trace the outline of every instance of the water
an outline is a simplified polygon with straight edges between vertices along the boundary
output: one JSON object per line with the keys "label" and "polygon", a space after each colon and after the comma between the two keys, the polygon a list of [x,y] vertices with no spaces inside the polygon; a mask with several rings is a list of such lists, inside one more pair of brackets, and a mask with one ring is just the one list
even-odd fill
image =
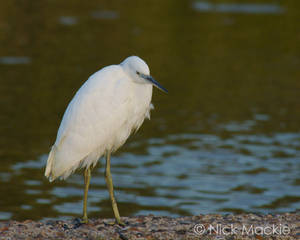
{"label": "water", "polygon": [[202,12],[214,12],[232,13],[259,14],[279,14],[285,11],[284,10],[284,9],[279,6],[280,5],[274,4],[266,4],[244,3],[222,3],[214,4],[209,2],[199,1],[195,1],[194,4],[194,8]]}
{"label": "water", "polygon": [[[149,214],[176,216],[205,213],[276,212],[294,211],[300,208],[300,148],[299,73],[300,55],[298,50],[300,37],[297,26],[300,4],[291,1],[241,4],[233,1],[153,1],[146,6],[139,1],[131,1],[125,4],[118,0],[110,3],[62,1],[55,0],[44,4],[37,2],[12,4],[4,1],[0,5],[0,71],[1,75],[0,96],[1,113],[0,118],[0,219],[30,219],[66,218],[81,215],[82,209],[83,179],[81,170],[66,181],[58,181],[50,184],[43,175],[48,152],[55,139],[56,132],[63,113],[72,96],[89,75],[105,65],[121,62],[128,55],[136,54],[145,59],[150,66],[152,75],[170,91],[168,95],[155,90],[153,100],[155,107],[151,121],[146,121],[140,130],[112,157],[112,173],[121,215],[126,216]],[[113,217],[111,206],[103,175],[103,159],[92,174],[88,211],[91,217]],[[199,7],[199,3],[206,3],[209,9],[205,11]]]}

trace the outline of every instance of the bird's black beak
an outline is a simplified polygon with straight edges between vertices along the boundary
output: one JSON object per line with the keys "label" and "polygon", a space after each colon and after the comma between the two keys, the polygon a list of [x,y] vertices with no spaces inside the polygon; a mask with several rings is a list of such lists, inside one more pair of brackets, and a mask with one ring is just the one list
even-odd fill
{"label": "bird's black beak", "polygon": [[150,75],[140,74],[141,77],[152,83],[152,85],[153,85],[162,91],[166,93],[168,93],[168,90],[165,88],[159,83],[151,76]]}

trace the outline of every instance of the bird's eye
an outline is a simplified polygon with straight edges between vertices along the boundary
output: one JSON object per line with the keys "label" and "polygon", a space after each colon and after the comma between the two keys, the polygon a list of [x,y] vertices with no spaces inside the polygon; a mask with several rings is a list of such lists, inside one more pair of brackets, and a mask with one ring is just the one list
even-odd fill
{"label": "bird's eye", "polygon": [[136,71],[136,74],[139,75],[140,75],[140,72]]}

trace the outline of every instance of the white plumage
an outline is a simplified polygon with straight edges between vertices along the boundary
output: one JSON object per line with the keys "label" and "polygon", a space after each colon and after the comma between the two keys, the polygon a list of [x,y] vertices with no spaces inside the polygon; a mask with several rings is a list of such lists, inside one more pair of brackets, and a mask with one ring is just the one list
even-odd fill
{"label": "white plumage", "polygon": [[86,208],[87,194],[90,178],[90,170],[97,162],[100,157],[106,154],[107,158],[106,169],[106,178],[112,201],[114,213],[119,224],[121,222],[116,203],[113,194],[113,188],[110,170],[110,153],[122,146],[132,132],[140,127],[145,118],[150,118],[150,110],[154,107],[151,103],[153,85],[166,92],[164,88],[150,76],[150,72],[146,63],[140,57],[132,56],[126,59],[120,64],[106,67],[93,74],[82,86],[77,92],[68,106],[65,112],[57,134],[57,137],[48,157],[45,175],[51,182],[59,177],[65,179],[74,171],[80,167],[86,168],[85,175],[84,220],[87,223],[87,213]]}
{"label": "white plumage", "polygon": [[150,118],[150,109],[154,107],[151,105],[152,90],[152,84],[145,82],[136,82],[132,80],[130,69],[132,62],[137,66],[135,68],[140,69],[141,73],[149,75],[149,68],[139,57],[129,57],[123,63],[106,67],[92,75],[83,85],[78,91],[68,106],[65,112],[60,126],[58,132],[56,141],[51,150],[47,163],[45,174],[52,181],[58,177],[67,178],[77,167],[88,167],[96,164],[98,159],[108,150],[114,151],[124,144],[132,131],[139,128],[146,117]]}

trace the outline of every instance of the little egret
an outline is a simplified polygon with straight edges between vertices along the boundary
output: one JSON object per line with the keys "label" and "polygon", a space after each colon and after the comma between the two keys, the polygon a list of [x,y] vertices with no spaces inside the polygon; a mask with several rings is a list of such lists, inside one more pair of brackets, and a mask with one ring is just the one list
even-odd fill
{"label": "little egret", "polygon": [[110,197],[115,218],[118,224],[123,224],[120,218],[116,200],[114,196],[113,185],[110,169],[110,154],[123,145],[132,132],[136,131],[142,124],[145,118],[150,118],[150,110],[154,107],[151,103],[152,93],[152,85],[167,93],[167,90],[151,77],[149,68],[145,62],[140,58],[136,56],[130,56],[124,60],[121,64],[108,66],[91,75],[88,79],[77,92],[69,104],[65,112],[57,134],[56,140],[50,151],[44,176],[48,177],[50,182],[58,178],[65,179],[78,168],[85,168],[84,173],[84,180],[85,186],[83,204],[83,217],[82,222],[88,223],[87,210],[87,197],[91,174],[91,170],[96,164],[99,158],[105,155],[106,159],[105,177]]}

